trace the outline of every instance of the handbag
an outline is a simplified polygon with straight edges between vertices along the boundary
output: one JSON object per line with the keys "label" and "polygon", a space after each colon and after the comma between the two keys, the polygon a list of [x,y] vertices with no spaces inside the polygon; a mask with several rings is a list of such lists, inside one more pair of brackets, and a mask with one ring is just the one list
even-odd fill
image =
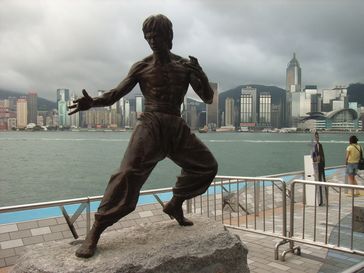
{"label": "handbag", "polygon": [[[360,146],[360,158],[358,164],[358,169],[360,170],[364,170],[364,161],[362,151],[362,147]],[[359,151],[359,149],[358,149],[354,146],[358,151]]]}

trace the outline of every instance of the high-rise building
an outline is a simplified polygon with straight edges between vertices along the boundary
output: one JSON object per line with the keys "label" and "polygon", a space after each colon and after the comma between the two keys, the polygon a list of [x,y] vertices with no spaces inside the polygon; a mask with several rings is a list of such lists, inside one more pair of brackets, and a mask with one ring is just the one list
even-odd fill
{"label": "high-rise building", "polygon": [[32,123],[37,124],[37,112],[38,108],[37,103],[37,93],[33,92],[29,92],[27,96],[27,103],[28,115],[27,120],[28,118],[28,123]]}
{"label": "high-rise building", "polygon": [[125,98],[124,105],[124,124],[125,128],[130,128],[131,126],[131,120],[130,113],[131,115],[130,106],[130,100],[126,99]]}
{"label": "high-rise building", "polygon": [[258,92],[256,88],[250,86],[244,87],[241,92],[240,103],[240,127],[272,127],[272,95],[268,92]]}
{"label": "high-rise building", "polygon": [[230,97],[227,97],[225,101],[225,126],[233,126],[234,124],[234,113],[235,115],[234,106],[234,99]]}
{"label": "high-rise building", "polygon": [[213,91],[214,91],[213,102],[212,104],[207,104],[206,111],[207,111],[206,118],[206,122],[207,126],[211,129],[215,129],[219,126],[218,121],[218,84],[216,83],[210,83],[210,85]]}
{"label": "high-rise building", "polygon": [[[76,112],[76,113],[70,116],[69,115],[70,122],[70,126],[76,128],[80,127],[80,112]],[[73,93],[71,97],[71,100],[67,103],[70,105],[73,103],[70,103],[78,98],[78,97]]]}
{"label": "high-rise building", "polygon": [[69,89],[57,89],[57,102],[61,100],[65,101],[69,101]]}
{"label": "high-rise building", "polygon": [[289,92],[301,92],[301,69],[295,53],[293,53],[293,57],[288,64],[286,71],[286,90]]}
{"label": "high-rise building", "polygon": [[259,94],[259,107],[258,105],[259,111],[259,122],[258,122],[261,127],[269,127],[271,126],[272,106],[272,97],[270,93],[266,92],[263,92]]}
{"label": "high-rise building", "polygon": [[21,128],[21,129],[26,127],[28,123],[27,119],[28,115],[27,105],[28,105],[26,97],[22,97],[17,100],[17,128]]}
{"label": "high-rise building", "polygon": [[136,112],[137,118],[139,118],[141,114],[144,110],[144,97],[141,95],[137,95],[135,96],[136,106]]}
{"label": "high-rise building", "polygon": [[60,127],[66,127],[70,126],[69,118],[67,110],[67,107],[69,103],[69,89],[57,89],[57,98],[58,118],[59,118],[58,125]]}
{"label": "high-rise building", "polygon": [[249,86],[246,87],[241,90],[240,107],[240,122],[243,123],[254,123],[254,127],[257,120],[257,114],[256,116],[257,110],[257,89]]}

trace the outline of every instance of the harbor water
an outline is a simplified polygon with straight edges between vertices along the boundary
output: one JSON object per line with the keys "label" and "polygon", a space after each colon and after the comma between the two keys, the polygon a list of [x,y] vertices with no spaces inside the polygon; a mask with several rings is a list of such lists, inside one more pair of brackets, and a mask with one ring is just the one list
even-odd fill
{"label": "harbor water", "polygon": [[[107,184],[110,176],[119,166],[132,132],[0,132],[0,206],[5,206],[74,198],[89,196],[102,195]],[[201,140],[211,149],[219,164],[218,175],[251,176],[261,176],[303,170],[303,157],[310,153],[312,145],[312,134],[308,133],[208,133],[204,134],[196,133]],[[348,144],[349,133],[337,134],[321,134],[320,139],[325,151],[326,161],[326,166],[344,165],[345,151]],[[171,161],[167,159],[158,164],[142,189],[151,189],[173,186],[181,169]],[[359,134],[359,143],[364,136]]]}

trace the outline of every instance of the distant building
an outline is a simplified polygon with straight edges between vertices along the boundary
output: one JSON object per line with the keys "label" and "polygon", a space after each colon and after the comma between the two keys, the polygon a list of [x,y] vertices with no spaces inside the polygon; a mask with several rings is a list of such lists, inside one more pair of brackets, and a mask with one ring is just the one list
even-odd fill
{"label": "distant building", "polygon": [[124,104],[124,127],[126,128],[130,128],[131,126],[131,111],[130,106],[131,108],[130,101],[131,100],[125,99]]}
{"label": "distant building", "polygon": [[219,104],[218,100],[219,96],[218,91],[218,84],[216,83],[210,83],[210,85],[214,92],[213,101],[213,103],[211,104],[207,104],[206,111],[207,112],[206,117],[206,123],[209,128],[213,130],[219,127],[218,120],[219,120],[218,113],[218,104]]}
{"label": "distant building", "polygon": [[17,112],[16,110],[17,116],[17,128],[18,128],[22,129],[26,127],[28,123],[27,116],[28,118],[28,104],[27,99],[26,97],[22,97],[17,100]]}
{"label": "distant building", "polygon": [[259,103],[258,108],[259,110],[258,123],[260,127],[271,127],[272,106],[272,97],[270,93],[266,92],[263,92],[259,94]]}
{"label": "distant building", "polygon": [[290,61],[287,66],[286,73],[286,90],[289,92],[301,92],[301,69],[295,53],[293,53],[293,57]]}
{"label": "distant building", "polygon": [[136,112],[137,118],[139,118],[141,114],[144,110],[144,97],[141,95],[136,95],[135,98],[136,108]]}
{"label": "distant building", "polygon": [[331,89],[323,89],[322,92],[322,111],[326,112],[338,110],[346,108],[348,108],[347,88],[343,86],[336,86],[335,88]]}
{"label": "distant building", "polygon": [[326,113],[320,112],[314,112],[310,113],[307,117],[303,118],[298,127],[302,129],[319,130],[323,130],[347,131],[354,130],[362,128],[362,122],[359,118],[358,112],[356,110],[349,108],[345,108],[347,109],[343,109]]}
{"label": "distant building", "polygon": [[234,99],[230,97],[227,97],[225,101],[225,115],[224,113],[225,119],[225,126],[233,126],[235,122],[234,119],[235,112],[234,109]]}
{"label": "distant building", "polygon": [[69,103],[69,89],[57,89],[57,98],[58,118],[58,126],[61,127],[66,127],[70,126],[68,111],[67,107]]}
{"label": "distant building", "polygon": [[249,86],[246,87],[241,90],[240,105],[240,122],[243,123],[248,123],[252,124],[252,123],[256,124],[257,120],[257,89]]}
{"label": "distant building", "polygon": [[61,100],[68,101],[69,101],[70,96],[69,95],[69,89],[57,89],[57,102]]}
{"label": "distant building", "polygon": [[[70,122],[70,126],[74,128],[76,128],[80,127],[81,123],[80,118],[81,114],[82,113],[78,112],[74,114],[70,116],[69,115]],[[69,104],[70,105],[73,103],[70,103],[78,98],[74,93],[73,93],[71,97],[71,101],[70,99]]]}
{"label": "distant building", "polygon": [[27,104],[28,111],[28,115],[27,120],[28,118],[28,123],[32,123],[37,124],[37,114],[38,106],[37,102],[38,96],[37,98],[37,93],[33,92],[29,92],[27,96],[27,100],[28,106]]}

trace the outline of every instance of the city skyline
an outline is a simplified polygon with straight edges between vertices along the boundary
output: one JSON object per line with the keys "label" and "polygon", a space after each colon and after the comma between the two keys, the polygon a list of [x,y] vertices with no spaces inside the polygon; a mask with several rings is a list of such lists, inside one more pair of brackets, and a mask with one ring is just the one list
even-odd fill
{"label": "city skyline", "polygon": [[163,13],[171,19],[174,27],[174,38],[175,46],[172,51],[185,57],[192,55],[197,57],[207,74],[210,81],[219,83],[221,93],[242,84],[254,84],[273,85],[285,89],[285,69],[294,51],[299,60],[302,70],[302,86],[315,84],[320,89],[364,81],[364,53],[361,49],[362,39],[361,30],[364,26],[362,18],[364,3],[355,0],[345,1],[288,1],[284,0],[270,1],[225,1],[221,4],[217,1],[154,1],[150,3],[142,0],[132,1],[45,1],[39,0],[29,1],[5,1],[0,2],[0,56],[2,60],[0,67],[0,88],[12,91],[37,92],[39,96],[54,101],[54,91],[58,88],[69,88],[78,95],[83,88],[91,90],[108,90],[116,86],[126,74],[131,64],[151,52],[141,32],[141,24],[147,16],[157,13]]}

